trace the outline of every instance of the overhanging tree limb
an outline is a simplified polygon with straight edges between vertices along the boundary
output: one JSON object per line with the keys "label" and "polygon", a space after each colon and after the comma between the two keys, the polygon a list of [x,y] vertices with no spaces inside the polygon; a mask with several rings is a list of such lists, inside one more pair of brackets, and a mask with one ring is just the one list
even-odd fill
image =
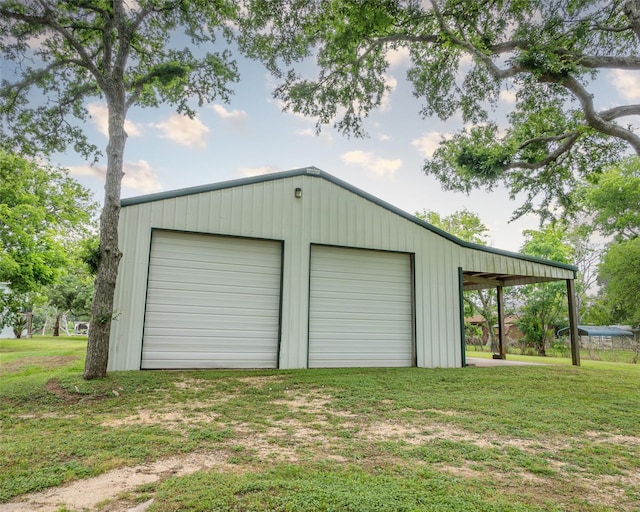
{"label": "overhanging tree limb", "polygon": [[[362,124],[371,110],[379,105],[380,93],[390,62],[385,50],[405,48],[409,51],[408,77],[415,95],[422,100],[421,115],[445,120],[461,113],[465,128],[442,141],[439,149],[424,165],[425,172],[434,174],[447,189],[468,191],[480,186],[490,189],[503,182],[514,196],[525,191],[525,208],[517,210],[519,215],[536,208],[532,201],[540,195],[540,207],[548,209],[566,208],[569,191],[585,178],[613,162],[629,147],[640,155],[640,140],[634,128],[616,121],[640,113],[639,105],[618,105],[596,111],[592,95],[596,90],[593,81],[601,70],[640,70],[640,0],[585,0],[581,2],[523,0],[519,2],[478,2],[471,0],[433,0],[429,2],[390,0],[384,3],[364,0],[317,0],[313,2],[290,2],[286,0],[252,0],[245,27],[261,30],[260,37],[246,36],[242,43],[255,56],[269,55],[268,49],[288,47],[287,64],[316,54],[319,71],[315,81],[290,70],[275,92],[289,110],[318,118],[317,129],[326,123],[356,137],[367,133]],[[505,124],[484,134],[476,128],[491,121],[491,109],[500,106],[501,88],[506,85],[516,91],[515,103]],[[278,78],[282,76],[272,59],[264,59]],[[363,62],[368,67],[366,75],[358,71]]]}
{"label": "overhanging tree limb", "polygon": [[[609,121],[598,114],[595,110],[593,102],[593,97],[574,77],[566,77],[559,83],[564,87],[573,93],[574,96],[580,101],[587,123],[592,127],[601,132],[626,141],[632,146],[636,153],[640,155],[640,138],[631,129],[626,129],[615,123]],[[544,76],[539,80],[558,83],[557,78]]]}

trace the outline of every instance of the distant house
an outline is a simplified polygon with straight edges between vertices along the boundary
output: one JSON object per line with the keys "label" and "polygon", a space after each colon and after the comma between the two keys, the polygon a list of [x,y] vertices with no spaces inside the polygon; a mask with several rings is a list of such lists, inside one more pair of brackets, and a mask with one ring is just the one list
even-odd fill
{"label": "distant house", "polygon": [[[517,326],[517,317],[513,316],[506,316],[504,321],[505,327],[505,338],[507,342],[515,341],[523,337],[524,335]],[[481,315],[473,315],[475,316],[465,318],[465,322],[480,327],[482,330],[482,338],[483,344],[487,344],[489,336],[485,318]],[[497,323],[492,326],[497,336],[498,328]]]}
{"label": "distant house", "polygon": [[465,242],[401,210],[314,167],[121,200],[119,243],[123,254],[117,279],[114,308],[119,314],[111,329],[109,370],[181,368],[276,368],[417,366],[458,368],[465,365],[463,302],[463,290],[497,288],[499,297],[504,286],[562,280],[572,289],[577,267]]}

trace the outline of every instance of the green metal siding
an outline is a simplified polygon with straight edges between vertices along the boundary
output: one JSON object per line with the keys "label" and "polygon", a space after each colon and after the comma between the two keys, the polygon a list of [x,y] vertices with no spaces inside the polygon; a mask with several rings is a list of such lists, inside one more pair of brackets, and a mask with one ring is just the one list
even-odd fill
{"label": "green metal siding", "polygon": [[[121,316],[112,324],[110,369],[139,369],[151,232],[154,228],[279,240],[283,240],[282,307],[280,368],[301,368],[307,365],[309,276],[309,252],[311,243],[319,244],[415,253],[416,358],[418,367],[459,367],[461,362],[458,266],[466,270],[569,279],[574,277],[574,267],[540,261],[462,242],[391,206],[316,170],[312,172],[295,171],[260,180],[242,180],[226,185],[193,188],[189,193],[163,194],[123,201],[120,225],[120,245],[123,252],[116,290],[116,306]],[[302,198],[294,198],[294,189],[302,188]]]}

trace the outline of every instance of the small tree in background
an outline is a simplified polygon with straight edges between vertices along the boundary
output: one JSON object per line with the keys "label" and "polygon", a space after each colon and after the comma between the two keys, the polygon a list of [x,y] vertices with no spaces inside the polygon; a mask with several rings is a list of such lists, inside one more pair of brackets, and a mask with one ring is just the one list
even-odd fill
{"label": "small tree in background", "polygon": [[[487,245],[488,229],[482,222],[478,215],[465,209],[459,210],[448,216],[442,216],[435,212],[424,209],[420,212],[416,212],[417,217],[465,241],[481,245]],[[464,291],[463,298],[470,309],[470,315],[477,313],[483,316],[491,352],[499,351],[499,343],[493,326],[497,320],[497,294],[495,289]],[[477,337],[477,331],[469,326],[468,331]]]}
{"label": "small tree in background", "polygon": [[20,322],[24,311],[32,306],[36,295],[42,288],[53,284],[69,263],[68,244],[88,232],[95,207],[89,191],[69,177],[66,171],[48,166],[41,165],[0,150],[0,282],[7,283],[9,291],[0,295],[0,327],[4,325],[13,326]]}
{"label": "small tree in background", "polygon": [[[516,324],[524,335],[526,344],[533,346],[539,355],[546,356],[546,347],[554,337],[555,328],[566,322],[567,312],[566,287],[564,282],[549,282],[515,287],[509,293],[514,313],[518,319]],[[572,248],[566,241],[566,231],[564,226],[560,224],[553,224],[539,230],[524,230],[525,240],[521,249],[523,254],[563,263],[570,263],[572,255]]]}
{"label": "small tree in background", "polygon": [[608,322],[636,325],[640,325],[640,158],[630,157],[609,168],[591,184],[586,187],[584,193],[585,207],[594,212],[594,225],[600,232],[614,238],[609,244],[599,267],[598,280],[602,287],[597,303],[598,308],[594,313],[605,309]]}
{"label": "small tree in background", "polygon": [[[67,314],[71,314],[75,318],[82,318],[86,320],[90,319],[91,307],[91,303],[93,292],[93,279],[89,272],[79,266],[72,268],[68,268],[64,274],[59,277],[59,279],[44,292],[47,298],[47,305],[51,307],[54,318],[53,336],[59,336],[61,324],[61,320],[67,318]],[[67,327],[63,323],[63,330],[67,331]]]}
{"label": "small tree in background", "polygon": [[611,312],[611,318],[616,322],[640,327],[640,236],[626,241],[613,244],[608,250],[600,266],[600,279],[604,288],[604,293]]}

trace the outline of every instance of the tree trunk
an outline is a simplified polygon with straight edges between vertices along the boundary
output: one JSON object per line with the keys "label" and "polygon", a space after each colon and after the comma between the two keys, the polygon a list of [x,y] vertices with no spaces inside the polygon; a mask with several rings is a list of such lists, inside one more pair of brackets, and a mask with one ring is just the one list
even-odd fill
{"label": "tree trunk", "polygon": [[55,337],[59,336],[60,318],[60,314],[56,314],[55,319],[55,321],[53,331],[53,336]]}
{"label": "tree trunk", "polygon": [[107,165],[104,206],[100,218],[100,259],[97,270],[91,315],[91,328],[89,332],[84,373],[85,380],[105,377],[108,363],[110,327],[114,314],[113,308],[115,287],[119,262],[122,255],[118,246],[118,226],[120,210],[120,195],[123,172],[123,159],[126,137],[124,126],[126,109],[123,84],[118,88],[114,85],[110,94],[106,94],[109,113],[109,142],[107,148]]}
{"label": "tree trunk", "polygon": [[485,319],[488,336],[488,340],[490,345],[490,350],[494,353],[499,352],[498,340],[494,329],[492,320],[495,312],[495,305],[493,304],[492,297],[488,290],[478,290],[477,295],[481,305],[480,312]]}
{"label": "tree trunk", "polygon": [[66,314],[67,313],[63,313],[61,317],[61,327],[66,336],[69,336],[68,324],[68,320]]}

